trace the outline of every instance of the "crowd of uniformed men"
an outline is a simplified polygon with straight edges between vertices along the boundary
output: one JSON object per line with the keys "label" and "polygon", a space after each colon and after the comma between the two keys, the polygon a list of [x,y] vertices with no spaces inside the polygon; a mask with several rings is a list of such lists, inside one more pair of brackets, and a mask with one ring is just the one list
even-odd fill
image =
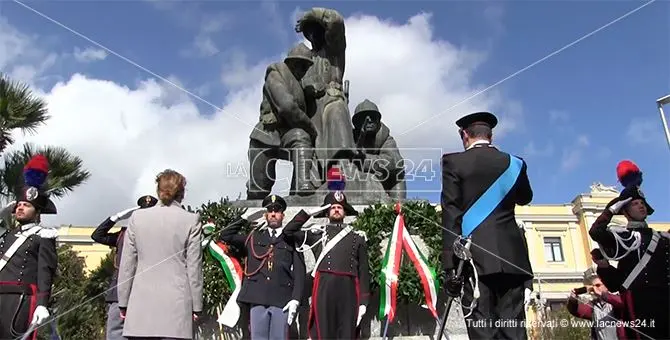
{"label": "crowd of uniformed men", "polygon": [[[341,191],[327,193],[322,206],[310,211],[302,210],[284,224],[285,200],[275,195],[267,196],[262,203],[265,220],[248,233],[242,233],[243,219],[223,228],[220,240],[244,250],[244,274],[237,301],[243,307],[242,322],[245,335],[253,340],[297,338],[326,339],[352,339],[360,336],[360,324],[369,302],[370,275],[365,235],[355,230],[344,218],[358,214]],[[516,223],[514,207],[531,203],[533,195],[524,160],[499,150],[492,143],[492,131],[498,121],[492,113],[477,112],[456,121],[465,151],[443,155],[442,161],[442,188],[443,260],[446,295],[460,299],[468,320],[468,333],[471,339],[523,339],[527,337],[523,322],[494,322],[498,320],[524,320],[533,277],[525,237]],[[108,217],[92,234],[93,240],[114,248],[116,270],[106,296],[108,307],[106,339],[193,339],[193,327],[202,313],[202,232],[199,216],[182,209],[186,179],[174,170],[166,170],[156,177],[158,199],[148,195],[140,198],[136,206]],[[619,163],[618,176],[624,188],[620,195],[609,203],[591,228],[590,237],[600,245],[604,258],[593,259],[598,265],[597,274],[609,291],[597,289],[596,300],[615,301],[618,313],[602,309],[607,305],[593,302],[580,305],[580,315],[598,321],[610,319],[636,321],[611,333],[594,326],[592,339],[670,339],[670,236],[649,228],[645,219],[654,212],[640,190],[641,170],[630,161]],[[57,270],[56,229],[40,225],[40,215],[57,213],[45,186],[48,161],[39,154],[24,167],[24,180],[16,191],[16,199],[2,211],[3,216],[13,215],[16,224],[3,233],[0,243],[0,340],[36,337],[35,329],[50,319],[49,304],[54,277]],[[313,270],[307,272],[303,251],[313,249],[316,260]],[[328,217],[325,226],[304,227],[310,217]],[[629,222],[624,226],[612,226],[611,221],[615,214],[623,214]],[[118,232],[109,233],[117,221],[128,218],[129,224]],[[471,257],[472,266],[458,266]],[[617,267],[606,260],[618,261]]]}

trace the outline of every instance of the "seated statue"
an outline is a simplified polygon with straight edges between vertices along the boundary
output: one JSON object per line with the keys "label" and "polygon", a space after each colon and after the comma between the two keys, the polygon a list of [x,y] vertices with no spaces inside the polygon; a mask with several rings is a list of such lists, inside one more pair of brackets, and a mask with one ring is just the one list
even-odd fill
{"label": "seated statue", "polygon": [[380,182],[391,199],[396,200],[406,199],[406,189],[404,160],[388,127],[380,121],[382,116],[376,104],[366,99],[357,105],[352,119],[353,127],[353,133],[359,152],[357,159],[358,168],[365,173],[373,174]]}

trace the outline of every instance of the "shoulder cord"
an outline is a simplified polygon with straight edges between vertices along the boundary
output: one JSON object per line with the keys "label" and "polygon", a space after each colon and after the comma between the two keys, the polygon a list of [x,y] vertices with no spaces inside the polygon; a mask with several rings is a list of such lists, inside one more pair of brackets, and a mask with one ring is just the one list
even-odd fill
{"label": "shoulder cord", "polygon": [[[637,231],[630,231],[626,229],[621,227],[614,226],[607,228],[614,237],[616,246],[614,255],[609,256],[601,249],[603,256],[607,259],[613,261],[618,261],[622,259],[626,256],[633,251],[637,250],[638,258],[641,256],[639,252],[641,244],[641,234]],[[623,248],[626,252],[621,255],[619,255],[619,248]],[[623,232],[630,232],[630,236],[626,237],[622,236]],[[633,241],[629,246],[627,245],[632,239]]]}
{"label": "shoulder cord", "polygon": [[[304,252],[312,249],[320,243],[324,246],[327,238],[325,230],[325,225],[310,224],[308,227],[300,229],[304,232],[304,237],[301,245],[295,248],[299,252]],[[318,230],[322,232],[320,240],[311,245],[307,245],[307,238],[308,232],[313,230]]]}
{"label": "shoulder cord", "polygon": [[261,262],[257,269],[251,272],[248,272],[248,260],[249,254],[245,259],[245,263],[244,272],[245,276],[252,276],[259,272],[263,267],[268,259],[272,257],[274,249],[273,245],[270,246],[267,252],[259,256],[255,251],[254,247],[253,234],[259,229],[257,228],[250,232],[245,241],[245,245],[251,244],[247,247],[251,249],[250,253],[255,258],[261,260]]}
{"label": "shoulder cord", "polygon": [[476,305],[477,301],[480,296],[480,292],[478,282],[479,282],[478,277],[478,273],[476,268],[471,258],[466,261],[471,267],[473,271],[473,276],[468,280],[470,284],[473,288],[473,297],[471,302],[469,306],[463,305],[462,300],[462,294],[460,299],[454,299],[454,301],[464,309],[468,311],[468,313],[462,317],[466,318],[472,314]]}

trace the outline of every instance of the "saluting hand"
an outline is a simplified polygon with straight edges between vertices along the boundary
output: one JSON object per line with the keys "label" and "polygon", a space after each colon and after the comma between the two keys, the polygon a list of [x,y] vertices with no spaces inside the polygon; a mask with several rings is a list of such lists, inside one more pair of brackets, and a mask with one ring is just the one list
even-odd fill
{"label": "saluting hand", "polygon": [[134,211],[140,208],[141,207],[137,206],[122,211],[115,214],[110,217],[110,220],[114,222],[121,220],[127,219],[132,213]]}

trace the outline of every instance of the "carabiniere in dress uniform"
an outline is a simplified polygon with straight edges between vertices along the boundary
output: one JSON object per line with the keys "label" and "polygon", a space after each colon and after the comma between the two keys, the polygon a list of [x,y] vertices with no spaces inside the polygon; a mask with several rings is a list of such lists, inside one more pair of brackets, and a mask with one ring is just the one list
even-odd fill
{"label": "carabiniere in dress uniform", "polygon": [[[57,229],[41,226],[40,221],[41,214],[56,214],[57,210],[44,187],[49,168],[49,164],[44,156],[36,155],[24,166],[23,181],[16,192],[16,199],[6,208],[5,212],[12,212],[15,216],[18,226],[14,229],[9,230],[0,243],[0,339],[15,339],[23,335],[29,330],[31,325],[41,325],[49,316],[48,309],[52,285],[58,262],[56,247]],[[30,339],[37,339],[37,331],[33,331]]]}

